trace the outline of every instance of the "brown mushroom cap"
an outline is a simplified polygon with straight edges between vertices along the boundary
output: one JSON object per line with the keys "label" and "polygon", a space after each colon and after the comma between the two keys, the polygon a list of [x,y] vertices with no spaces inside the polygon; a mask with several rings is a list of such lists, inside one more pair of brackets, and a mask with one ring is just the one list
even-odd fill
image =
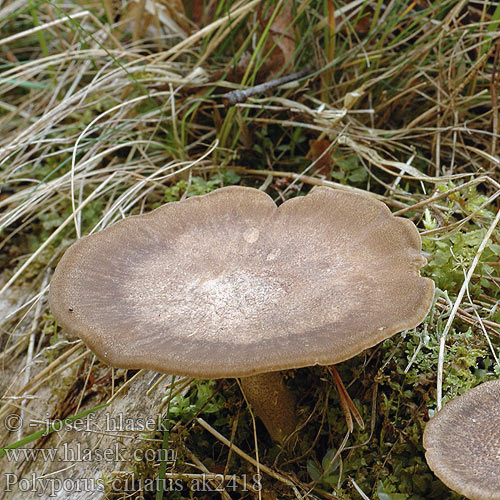
{"label": "brown mushroom cap", "polygon": [[432,280],[420,277],[419,270],[425,263],[417,230],[411,221],[393,216],[386,205],[372,198],[323,187],[315,188],[306,196],[288,200],[278,208],[268,195],[256,189],[243,187],[226,187],[205,195],[165,205],[146,215],[129,217],[96,234],[82,238],[65,253],[56,270],[50,288],[50,302],[53,313],[62,326],[81,337],[97,356],[115,367],[152,369],[161,372],[205,378],[237,377],[317,364],[333,364],[350,358],[398,332],[419,325],[430,308],[434,287]]}
{"label": "brown mushroom cap", "polygon": [[500,500],[500,380],[493,380],[482,384],[446,404],[427,424],[424,432],[423,443],[426,450],[425,456],[429,466],[440,479],[451,489],[472,500]]}

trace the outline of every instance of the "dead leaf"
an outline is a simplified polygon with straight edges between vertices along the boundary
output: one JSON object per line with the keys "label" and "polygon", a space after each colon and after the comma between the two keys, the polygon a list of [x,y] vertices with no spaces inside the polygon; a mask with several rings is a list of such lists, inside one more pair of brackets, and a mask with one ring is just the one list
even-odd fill
{"label": "dead leaf", "polygon": [[[286,0],[280,10],[275,16],[269,30],[269,36],[264,48],[263,55],[267,57],[265,62],[259,73],[259,80],[263,81],[275,78],[288,73],[292,70],[295,60],[296,40],[293,27],[294,14],[292,8],[293,5],[292,0]],[[266,19],[260,21],[263,29],[274,14],[274,10],[270,10],[266,15]],[[266,55],[270,52],[269,56]]]}
{"label": "dead leaf", "polygon": [[317,140],[310,140],[309,145],[310,149],[306,156],[306,157],[312,161],[317,161],[315,168],[316,172],[322,175],[329,177],[331,173],[334,164],[330,152],[326,152],[331,146],[331,141],[323,139]]}
{"label": "dead leaf", "polygon": [[194,24],[200,28],[207,26],[214,20],[214,16],[218,5],[218,0],[211,0],[207,2],[207,0],[183,0],[183,3],[186,15]]}

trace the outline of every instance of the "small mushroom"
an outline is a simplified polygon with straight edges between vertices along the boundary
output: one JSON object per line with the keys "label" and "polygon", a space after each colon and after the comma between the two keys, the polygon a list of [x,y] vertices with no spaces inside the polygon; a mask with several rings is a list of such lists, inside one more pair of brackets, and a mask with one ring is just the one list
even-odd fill
{"label": "small mushroom", "polygon": [[160,372],[204,378],[241,377],[242,389],[274,439],[281,442],[296,426],[294,399],[283,385],[279,370],[338,363],[352,357],[396,333],[420,324],[430,308],[435,284],[429,279],[420,277],[419,270],[425,263],[418,231],[411,221],[393,216],[387,206],[373,198],[323,187],[314,188],[307,196],[290,199],[278,207],[263,191],[244,187],[226,187],[205,195],[165,205],[146,215],[129,217],[98,233],[80,239],[65,253],[55,272],[50,289],[50,303],[54,315],[64,328],[81,337],[97,356],[114,367],[151,369]]}
{"label": "small mushroom", "polygon": [[472,500],[500,500],[500,380],[493,380],[482,384],[449,402],[429,420],[425,428],[423,439],[426,459],[430,468],[443,483],[456,492]]}

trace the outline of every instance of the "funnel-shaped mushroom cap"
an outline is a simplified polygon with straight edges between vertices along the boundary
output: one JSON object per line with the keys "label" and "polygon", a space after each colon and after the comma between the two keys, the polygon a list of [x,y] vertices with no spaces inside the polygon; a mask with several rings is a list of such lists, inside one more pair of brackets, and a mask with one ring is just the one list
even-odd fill
{"label": "funnel-shaped mushroom cap", "polygon": [[387,206],[375,199],[322,187],[277,206],[267,194],[254,188],[226,187],[205,195],[165,205],[146,215],[129,217],[94,235],[82,238],[67,251],[57,267],[50,287],[50,301],[53,313],[62,326],[81,337],[98,357],[117,367],[145,368],[167,373],[208,378],[236,377],[284,369],[339,362],[349,358],[402,330],[414,327],[422,321],[430,308],[434,286],[431,280],[420,277],[419,270],[426,262],[421,253],[421,239],[412,221],[392,216]]}
{"label": "funnel-shaped mushroom cap", "polygon": [[480,385],[446,404],[427,424],[424,432],[423,443],[426,450],[425,456],[429,466],[440,479],[451,489],[472,500],[500,500],[500,380],[494,380]]}

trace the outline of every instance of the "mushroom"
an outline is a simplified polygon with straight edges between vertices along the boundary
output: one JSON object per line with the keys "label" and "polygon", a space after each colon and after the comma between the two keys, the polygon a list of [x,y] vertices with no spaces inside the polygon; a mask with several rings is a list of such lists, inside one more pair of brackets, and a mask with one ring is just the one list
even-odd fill
{"label": "mushroom", "polygon": [[500,500],[500,380],[493,380],[482,384],[449,402],[438,412],[434,415],[426,425],[423,438],[426,459],[429,466],[439,479],[451,489],[472,500]]}
{"label": "mushroom", "polygon": [[64,254],[53,276],[49,296],[53,314],[63,327],[82,338],[98,358],[115,367],[155,370],[159,372],[203,378],[240,377],[244,393],[274,440],[281,441],[294,430],[296,423],[294,399],[284,386],[279,371],[316,365],[331,365],[352,357],[396,333],[420,324],[430,308],[435,284],[429,279],[420,277],[419,268],[425,264],[418,232],[411,221],[393,216],[387,206],[373,198],[324,187],[314,188],[307,196],[292,198],[278,207],[266,193],[253,188],[233,186],[163,206],[146,215],[129,217],[98,233],[80,239]]}

